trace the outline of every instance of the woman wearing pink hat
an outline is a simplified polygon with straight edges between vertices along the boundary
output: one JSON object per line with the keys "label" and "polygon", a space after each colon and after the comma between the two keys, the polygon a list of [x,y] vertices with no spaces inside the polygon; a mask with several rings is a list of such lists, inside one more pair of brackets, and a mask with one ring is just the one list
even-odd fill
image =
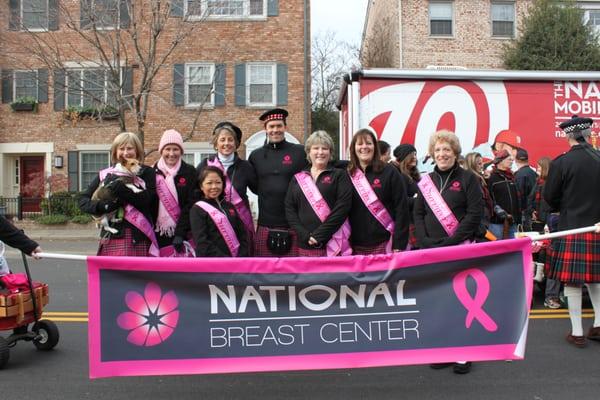
{"label": "woman wearing pink hat", "polygon": [[160,255],[166,257],[180,255],[194,255],[187,252],[194,247],[185,246],[185,241],[191,237],[189,214],[190,208],[193,204],[193,195],[197,184],[196,169],[182,160],[183,151],[183,140],[181,134],[173,129],[164,131],[159,144],[159,150],[160,158],[154,166],[156,177],[156,190],[158,197],[158,207],[155,228]]}

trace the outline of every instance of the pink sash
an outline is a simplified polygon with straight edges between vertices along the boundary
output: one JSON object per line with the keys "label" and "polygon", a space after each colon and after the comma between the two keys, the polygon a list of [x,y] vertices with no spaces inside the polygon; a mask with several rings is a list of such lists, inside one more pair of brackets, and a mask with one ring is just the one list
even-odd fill
{"label": "pink sash", "polygon": [[173,221],[178,222],[181,211],[179,205],[177,201],[169,189],[165,177],[161,174],[156,173],[156,178],[157,186],[156,188],[158,197],[161,202],[165,207],[170,216]]}
{"label": "pink sash", "polygon": [[233,205],[246,229],[249,243],[252,241],[254,230],[253,218],[249,209],[246,203],[233,186],[222,164],[218,159],[217,155],[213,160],[207,159],[207,165],[216,167],[222,170],[226,178],[225,195],[225,199]]}
{"label": "pink sash", "polygon": [[211,218],[217,227],[229,250],[233,257],[237,257],[239,251],[240,243],[230,222],[225,214],[206,202],[204,201],[200,201],[195,204],[208,213]]}
{"label": "pink sash", "polygon": [[[159,256],[159,250],[156,237],[152,225],[143,214],[130,204],[127,204],[124,208],[124,219],[140,231],[150,240],[151,244],[149,251],[150,255],[157,257]],[[108,174],[127,176],[121,172],[116,170],[112,167],[99,171],[100,182],[104,180]],[[134,179],[135,184],[145,189],[145,182],[140,177],[136,176]]]}
{"label": "pink sash", "polygon": [[442,226],[448,235],[451,236],[455,233],[459,225],[459,222],[443,198],[441,194],[434,184],[429,174],[425,174],[417,184],[421,191],[423,197]]}
{"label": "pink sash", "polygon": [[354,174],[350,176],[353,185],[365,205],[374,217],[390,234],[390,238],[386,246],[386,253],[392,253],[392,244],[395,227],[393,219],[385,207],[371,187],[371,186],[363,172],[357,168]]}
{"label": "pink sash", "polygon": [[[319,219],[324,222],[331,213],[330,209],[315,183],[307,172],[300,172],[294,175],[303,193]],[[348,219],[346,219],[342,225],[332,236],[327,245],[327,256],[346,256],[352,254],[352,250],[349,244],[349,240],[351,231]]]}

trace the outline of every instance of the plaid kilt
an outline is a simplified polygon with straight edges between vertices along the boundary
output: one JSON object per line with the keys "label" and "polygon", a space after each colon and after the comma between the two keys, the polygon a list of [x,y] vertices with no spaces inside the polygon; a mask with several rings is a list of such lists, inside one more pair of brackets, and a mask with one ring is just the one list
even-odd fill
{"label": "plaid kilt", "polygon": [[269,250],[267,246],[268,236],[268,227],[258,225],[256,233],[254,237],[254,257],[297,257],[298,255],[297,236],[295,231],[291,229],[287,228],[279,228],[273,227],[274,229],[289,230],[292,243],[290,250],[287,254],[282,256],[274,254]]}
{"label": "plaid kilt", "polygon": [[417,244],[416,233],[416,229],[414,224],[410,224],[409,227],[409,237],[408,241],[409,247],[410,249],[414,249],[418,248]]}
{"label": "plaid kilt", "polygon": [[554,239],[549,248],[547,266],[547,277],[567,283],[600,283],[600,234],[590,232],[582,234],[572,235],[562,238]]}
{"label": "plaid kilt", "polygon": [[100,256],[115,256],[138,257],[148,257],[149,255],[150,241],[145,238],[141,241],[134,243],[134,240],[132,232],[130,228],[124,228],[124,233],[122,238],[111,238],[110,236],[100,239],[97,255]]}
{"label": "plaid kilt", "polygon": [[326,247],[315,249],[304,249],[300,247],[298,247],[298,256],[301,257],[326,257],[327,255],[327,251]]}
{"label": "plaid kilt", "polygon": [[353,245],[352,248],[353,252],[352,255],[369,255],[382,254],[386,254],[386,246],[389,241],[385,241],[375,245],[367,246]]}

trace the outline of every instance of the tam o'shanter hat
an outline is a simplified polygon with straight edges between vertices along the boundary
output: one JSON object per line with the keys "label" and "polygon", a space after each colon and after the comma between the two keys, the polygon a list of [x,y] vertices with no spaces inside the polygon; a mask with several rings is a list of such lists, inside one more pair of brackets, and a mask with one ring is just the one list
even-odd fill
{"label": "tam o'shanter hat", "polygon": [[241,143],[242,137],[242,131],[239,127],[232,123],[228,121],[222,121],[217,124],[213,130],[213,135],[215,135],[222,129],[226,129],[233,132],[237,140],[238,144]]}
{"label": "tam o'shanter hat", "polygon": [[280,120],[284,122],[285,124],[287,118],[289,114],[287,110],[281,108],[277,108],[266,111],[258,118],[266,124],[268,122],[274,120]]}
{"label": "tam o'shanter hat", "polygon": [[593,121],[591,118],[586,118],[580,117],[574,114],[571,119],[560,124],[560,128],[567,134],[574,132],[583,130],[591,128]]}

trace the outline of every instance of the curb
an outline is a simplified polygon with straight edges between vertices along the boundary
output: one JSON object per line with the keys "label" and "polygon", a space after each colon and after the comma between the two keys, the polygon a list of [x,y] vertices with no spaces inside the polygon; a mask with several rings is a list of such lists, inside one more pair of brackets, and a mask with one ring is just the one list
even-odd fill
{"label": "curb", "polygon": [[55,226],[42,225],[29,220],[23,220],[14,222],[15,226],[23,230],[27,236],[34,240],[99,240],[99,229],[92,223],[85,225],[70,223],[63,225],[53,225]]}

